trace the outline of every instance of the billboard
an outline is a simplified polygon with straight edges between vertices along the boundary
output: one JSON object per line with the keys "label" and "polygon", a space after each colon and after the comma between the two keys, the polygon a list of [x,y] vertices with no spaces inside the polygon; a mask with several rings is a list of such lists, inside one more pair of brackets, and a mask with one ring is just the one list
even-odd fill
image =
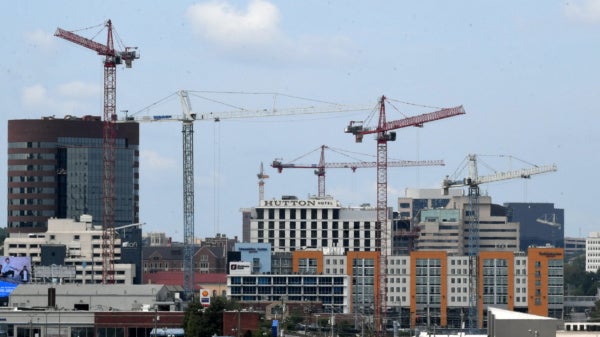
{"label": "billboard", "polygon": [[230,262],[230,275],[251,275],[252,266],[250,262]]}
{"label": "billboard", "polygon": [[24,257],[2,256],[0,259],[0,263],[2,267],[0,270],[0,297],[8,297],[12,292],[20,283],[29,282],[31,279],[31,261],[30,257]]}

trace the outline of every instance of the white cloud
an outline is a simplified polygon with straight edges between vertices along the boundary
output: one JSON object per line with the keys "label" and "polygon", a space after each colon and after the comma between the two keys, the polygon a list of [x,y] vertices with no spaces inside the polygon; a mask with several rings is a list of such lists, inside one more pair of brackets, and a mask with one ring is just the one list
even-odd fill
{"label": "white cloud", "polygon": [[29,111],[34,111],[45,115],[49,114],[58,115],[93,115],[102,109],[96,107],[99,99],[101,104],[102,91],[98,85],[80,82],[76,81],[60,85],[55,89],[49,89],[39,83],[22,89],[21,96],[21,102],[24,108]]}
{"label": "white cloud", "polygon": [[343,36],[308,36],[292,37],[285,34],[281,27],[281,16],[277,7],[268,1],[262,0],[251,0],[246,9],[242,11],[225,1],[216,0],[192,5],[186,10],[186,17],[190,23],[194,33],[221,51],[230,56],[269,62],[272,66],[273,62],[286,63],[297,63],[336,64],[343,62],[351,61],[352,42],[350,38]]}
{"label": "white cloud", "polygon": [[73,82],[66,83],[59,86],[57,90],[57,93],[65,97],[97,97],[101,95],[104,89],[98,84],[86,83],[79,81],[71,81]]}
{"label": "white cloud", "polygon": [[142,150],[140,152],[140,156],[141,166],[148,170],[153,171],[171,171],[177,168],[177,162],[174,158],[161,156],[160,154],[154,151]]}
{"label": "white cloud", "polygon": [[25,40],[30,44],[34,46],[43,50],[51,50],[55,48],[56,44],[56,38],[50,33],[38,29],[34,31],[28,32],[25,33]]}
{"label": "white cloud", "polygon": [[279,40],[281,35],[279,27],[280,17],[278,9],[271,3],[261,0],[252,0],[248,6],[247,10],[243,12],[238,10],[228,3],[220,1],[216,1],[196,4],[189,7],[186,13],[186,17],[190,20],[194,32],[215,43],[220,44],[226,47],[235,47],[243,45],[270,44],[275,40]]}
{"label": "white cloud", "polygon": [[572,0],[574,1],[567,2],[565,6],[565,12],[567,16],[573,20],[578,21],[589,23],[600,23],[600,0]]}

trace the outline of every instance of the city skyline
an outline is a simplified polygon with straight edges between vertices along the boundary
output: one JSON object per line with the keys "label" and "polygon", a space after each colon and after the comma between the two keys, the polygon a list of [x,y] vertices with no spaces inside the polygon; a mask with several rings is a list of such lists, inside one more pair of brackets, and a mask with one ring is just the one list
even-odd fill
{"label": "city skyline", "polygon": [[[599,119],[595,94],[600,48],[593,43],[600,27],[600,8],[597,1],[547,2],[541,4],[499,1],[483,4],[473,1],[447,3],[337,2],[312,1],[299,3],[257,0],[238,2],[201,1],[172,4],[158,2],[118,4],[114,1],[21,3],[2,13],[8,29],[2,32],[6,58],[0,69],[4,75],[0,90],[6,110],[2,122],[6,131],[8,120],[70,115],[102,115],[102,67],[100,55],[52,36],[57,27],[71,31],[112,21],[119,38],[115,45],[137,46],[141,57],[130,69],[117,68],[117,109],[121,117],[144,108],[181,89],[204,91],[192,100],[194,111],[207,113],[217,108],[208,98],[246,109],[298,107],[328,102],[375,107],[381,94],[394,100],[387,112],[389,121],[436,110],[403,104],[399,101],[437,107],[465,106],[466,115],[426,124],[424,128],[400,129],[397,142],[389,143],[389,158],[408,160],[445,160],[445,167],[389,168],[388,202],[394,209],[405,188],[438,188],[446,175],[452,175],[467,154],[511,155],[526,162],[507,162],[506,158],[486,157],[487,166],[502,171],[530,165],[557,164],[558,171],[522,180],[488,184],[481,188],[497,205],[509,202],[548,202],[565,211],[565,236],[585,236],[597,227],[594,198],[597,183],[595,151],[600,147],[600,138],[594,128]],[[241,209],[258,205],[258,180],[256,176],[262,161],[269,178],[265,180],[265,198],[270,199],[293,194],[303,199],[317,192],[317,179],[310,170],[287,170],[280,174],[268,165],[277,157],[287,162],[322,145],[371,155],[375,161],[376,143],[370,136],[358,144],[343,130],[350,120],[366,119],[368,112],[358,112],[201,123],[195,123],[196,237],[209,237],[219,233],[242,237]],[[147,223],[143,231],[165,232],[178,241],[183,237],[181,123],[140,124],[140,221]],[[360,169],[353,173],[348,169],[327,172],[327,192],[344,205],[376,204],[376,170]],[[147,112],[154,115],[181,114],[181,106],[176,98],[151,108]],[[6,192],[7,135],[0,139],[0,180]],[[259,95],[212,94],[208,92],[279,92],[289,96]],[[77,32],[90,38],[101,28]],[[6,207],[1,207],[0,217],[6,220]],[[311,98],[319,102],[295,99],[288,96]],[[94,40],[104,42],[106,36],[101,33]],[[7,204],[5,192],[1,194],[0,203]],[[318,155],[302,162],[318,162]]]}

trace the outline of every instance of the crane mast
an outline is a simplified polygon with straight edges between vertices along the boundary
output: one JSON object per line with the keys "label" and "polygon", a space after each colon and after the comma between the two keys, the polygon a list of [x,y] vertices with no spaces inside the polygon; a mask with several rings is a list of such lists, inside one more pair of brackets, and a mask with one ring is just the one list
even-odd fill
{"label": "crane mast", "polygon": [[[194,172],[193,123],[197,121],[212,121],[216,122],[226,119],[237,119],[261,117],[269,117],[324,113],[335,113],[350,112],[369,109],[365,106],[332,105],[327,107],[294,108],[284,109],[262,109],[253,111],[247,110],[201,113],[193,112],[188,90],[179,90],[177,94],[181,102],[183,115],[130,116],[116,122],[182,122],[183,148],[183,181],[184,245],[184,259],[183,263],[184,275],[184,292],[187,299],[192,299],[194,290],[194,263],[193,259],[195,250],[194,240],[195,236],[194,211]],[[263,179],[269,177],[263,175]]]}
{"label": "crane mast", "polygon": [[264,171],[263,167],[263,163],[261,161],[260,167],[260,171],[257,175],[258,180],[259,192],[259,201],[264,200],[264,179],[270,178],[269,177],[269,175],[265,174]]}
{"label": "crane mast", "polygon": [[386,96],[382,96],[379,102],[379,117],[377,127],[372,129],[364,127],[361,122],[351,121],[344,132],[354,134],[356,142],[362,142],[363,136],[367,134],[376,134],[377,148],[377,219],[375,225],[376,234],[375,242],[377,251],[379,251],[379,262],[380,282],[378,291],[375,291],[375,327],[378,336],[385,335],[385,314],[387,307],[387,256],[388,252],[387,241],[383,236],[383,232],[388,225],[387,188],[388,151],[387,146],[387,141],[396,141],[396,133],[389,131],[410,126],[414,126],[421,127],[425,123],[464,114],[465,112],[462,106],[442,109],[438,111],[388,122],[386,118],[385,106]]}
{"label": "crane mast", "polygon": [[442,187],[444,195],[449,194],[449,188],[456,187],[468,187],[468,201],[465,219],[465,224],[468,229],[468,236],[469,278],[468,324],[467,328],[473,332],[482,324],[481,319],[478,297],[479,299],[479,286],[478,282],[479,278],[478,268],[479,264],[478,258],[480,250],[479,215],[479,208],[480,184],[518,178],[528,179],[533,175],[556,171],[557,168],[555,164],[540,166],[536,166],[529,168],[504,172],[495,172],[494,174],[483,176],[478,176],[477,159],[477,154],[469,154],[467,157],[468,177],[458,180],[452,180],[448,177],[443,180]]}
{"label": "crane mast", "polygon": [[115,271],[114,267],[115,223],[115,172],[116,150],[116,123],[117,118],[116,111],[116,65],[124,61],[129,69],[133,60],[139,58],[136,52],[128,48],[123,52],[115,51],[114,47],[112,23],[109,19],[105,24],[107,29],[107,40],[106,45],[96,42],[60,28],[56,30],[55,35],[66,40],[92,50],[105,57],[104,62],[103,143],[103,157],[102,184],[103,192],[102,227],[103,231],[102,240],[102,284],[113,284]]}

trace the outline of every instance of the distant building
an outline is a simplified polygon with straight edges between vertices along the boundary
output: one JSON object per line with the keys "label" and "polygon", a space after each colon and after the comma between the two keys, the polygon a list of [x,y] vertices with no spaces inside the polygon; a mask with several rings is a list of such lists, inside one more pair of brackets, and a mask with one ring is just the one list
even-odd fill
{"label": "distant building", "polygon": [[585,265],[585,271],[590,272],[596,273],[600,268],[600,232],[590,232],[588,236],[585,240],[585,256],[586,260]]}
{"label": "distant building", "polygon": [[271,273],[271,257],[271,245],[267,243],[236,243],[234,247],[234,251],[240,252],[240,262],[247,262],[251,264],[251,272],[255,274],[260,274]]}
{"label": "distant building", "polygon": [[[194,277],[194,289],[196,292],[195,296],[199,297],[198,290],[203,289],[209,290],[210,296],[225,296],[227,287],[227,274],[223,273],[205,273],[195,272]],[[172,270],[168,271],[161,271],[143,274],[144,284],[162,284],[166,286],[171,286],[179,288],[181,293],[183,293],[184,272],[181,270]]]}
{"label": "distant building", "polygon": [[[142,254],[143,274],[164,271],[183,271],[183,266],[184,246],[180,244],[168,246],[149,246],[143,247]],[[205,247],[195,246],[194,259],[194,270],[203,273],[226,273],[226,262],[227,252],[225,252],[223,247]]]}
{"label": "distant building", "polygon": [[[466,255],[449,254],[445,251],[416,251],[404,256],[387,256],[386,274],[380,272],[381,265],[378,252],[347,251],[343,256],[340,252],[314,249],[292,251],[293,267],[291,274],[273,274],[253,273],[251,268],[232,271],[227,277],[227,296],[246,306],[263,307],[265,303],[283,302],[304,305],[304,312],[317,308],[317,313],[333,311],[363,317],[373,315],[376,296],[385,274],[386,293],[385,311],[387,319],[399,321],[401,329],[428,325],[443,328],[459,329],[468,320],[470,290],[469,280],[470,260]],[[497,251],[482,251],[477,259],[478,283],[475,288],[478,293],[479,328],[484,327],[488,320],[487,313],[491,307],[561,319],[563,315],[563,265],[564,253],[562,248],[529,248],[527,252]]]}
{"label": "distant building", "polygon": [[586,249],[586,238],[565,237],[564,242],[565,255],[567,260],[580,255],[585,255]]}
{"label": "distant building", "polygon": [[[464,255],[468,253],[469,247],[469,226],[466,215],[469,211],[469,196],[452,196],[442,208],[421,208],[415,220],[418,231],[418,237],[415,242],[415,250],[419,251],[434,250],[443,250],[453,254]],[[492,203],[490,196],[478,196],[479,247],[479,251],[519,251],[519,224],[508,220],[506,208]]]}
{"label": "distant building", "polygon": [[508,211],[508,219],[512,222],[518,222],[520,225],[520,246],[524,249],[531,246],[544,246],[549,244],[555,247],[564,247],[564,222],[565,224],[564,210],[556,208],[553,203],[520,203],[510,202],[504,204]]}
{"label": "distant building", "polygon": [[[82,215],[79,222],[69,219],[49,219],[46,232],[35,233],[24,233],[12,232],[4,242],[4,250],[6,255],[15,256],[27,256],[31,258],[33,270],[31,279],[36,282],[50,282],[56,279],[63,283],[102,283],[102,237],[103,233],[101,225],[94,225],[90,215]],[[123,263],[122,258],[122,237],[116,237],[114,251],[116,261],[114,265],[115,273],[114,277],[115,283],[128,285],[133,284],[136,273],[136,263]],[[50,275],[51,271],[43,272],[53,265],[63,266],[55,275]]]}
{"label": "distant building", "polygon": [[[319,198],[315,197],[303,200],[290,196],[286,196],[276,200],[260,200],[260,206],[250,209],[250,243],[269,243],[273,252],[288,252],[305,249],[320,249],[326,247],[341,247],[345,250],[376,251],[376,227],[377,213],[375,207],[345,208],[339,202],[330,197]],[[391,249],[390,230],[393,215],[390,208],[387,223],[382,225],[382,244],[390,255]]]}
{"label": "distant building", "polygon": [[171,245],[171,238],[166,235],[166,233],[162,232],[146,232],[143,236],[143,240],[144,246],[167,246]]}
{"label": "distant building", "polygon": [[[8,120],[8,191],[7,228],[9,233],[18,232],[28,233],[45,231],[48,218],[61,218],[76,219],[85,214],[91,214],[95,225],[102,225],[103,185],[103,123],[99,117],[87,116],[81,118],[68,116],[63,119],[48,117],[39,120]],[[139,222],[139,124],[133,123],[118,123],[116,139],[114,223],[116,227]]]}

